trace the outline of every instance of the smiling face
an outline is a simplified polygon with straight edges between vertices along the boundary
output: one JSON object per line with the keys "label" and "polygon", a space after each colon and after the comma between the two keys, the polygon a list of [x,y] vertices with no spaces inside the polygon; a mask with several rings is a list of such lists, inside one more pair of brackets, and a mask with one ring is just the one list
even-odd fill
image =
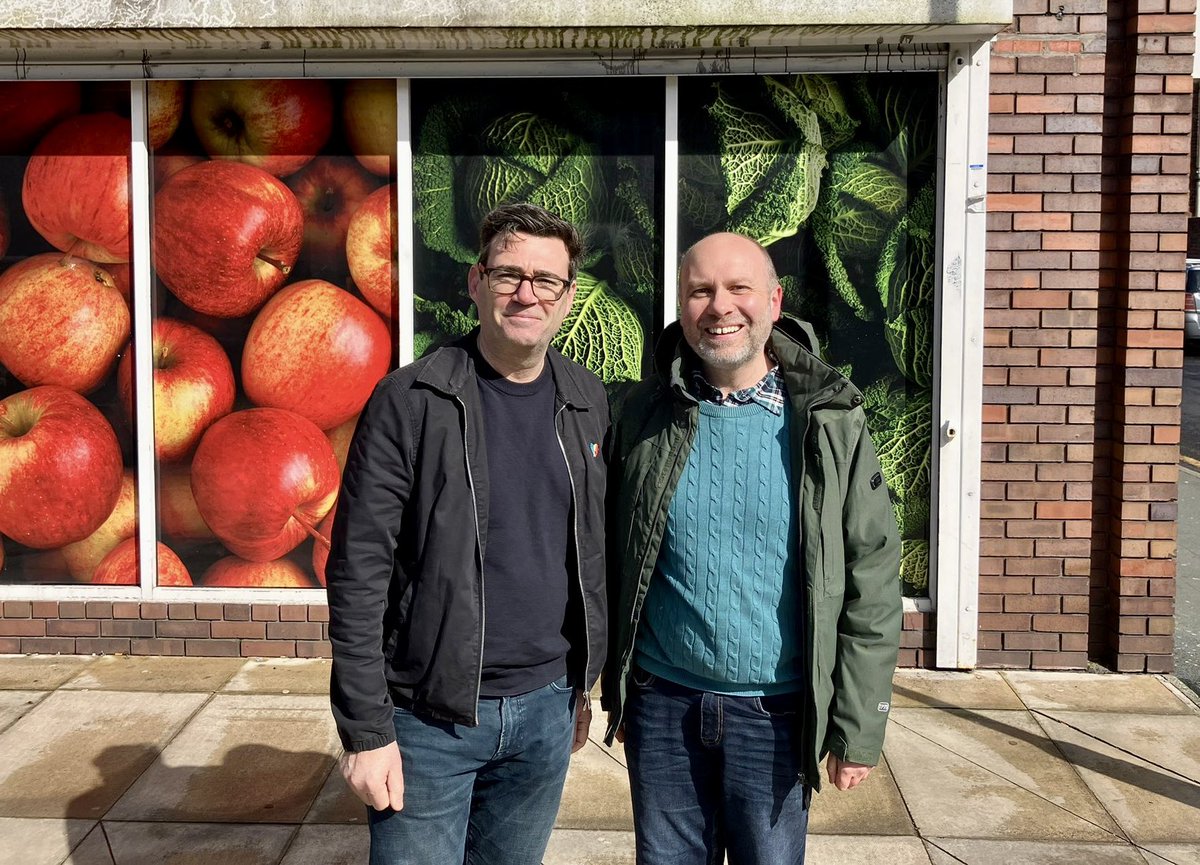
{"label": "smiling face", "polygon": [[[481,267],[477,265],[468,274],[468,291],[479,312],[481,349],[488,358],[532,354],[543,355],[572,306],[576,289],[573,282],[557,301],[538,301],[529,280],[523,280],[514,294],[505,296],[493,294]],[[492,243],[485,266],[513,268],[529,276],[546,275],[567,279],[570,261],[566,246],[561,239],[516,233],[504,240],[499,237]]]}
{"label": "smiling face", "polygon": [[765,351],[773,323],[781,315],[782,291],[764,250],[748,238],[734,234],[715,234],[700,240],[685,256],[680,268],[680,322],[686,341],[701,360],[706,378],[716,387],[732,390],[755,384],[769,370],[769,362]]}

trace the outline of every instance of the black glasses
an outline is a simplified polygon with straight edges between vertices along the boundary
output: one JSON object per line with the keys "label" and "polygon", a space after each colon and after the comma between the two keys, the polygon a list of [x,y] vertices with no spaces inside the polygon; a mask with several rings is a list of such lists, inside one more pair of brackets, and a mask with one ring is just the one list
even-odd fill
{"label": "black glasses", "polygon": [[488,267],[481,264],[481,268],[488,280],[489,287],[493,294],[507,296],[515,294],[523,281],[529,280],[535,297],[540,301],[558,301],[570,285],[570,280],[547,274],[529,275],[518,269],[510,267]]}

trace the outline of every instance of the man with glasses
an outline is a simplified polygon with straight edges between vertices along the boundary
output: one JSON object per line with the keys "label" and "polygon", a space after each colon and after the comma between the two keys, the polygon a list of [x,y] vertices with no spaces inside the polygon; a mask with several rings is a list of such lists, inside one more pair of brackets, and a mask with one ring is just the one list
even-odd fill
{"label": "man with glasses", "polygon": [[358,423],[343,476],[327,569],[333,667],[330,698],[343,746],[342,771],[351,788],[369,807],[372,865],[469,863],[511,865],[540,863],[554,824],[570,754],[585,743],[591,714],[587,696],[603,665],[606,634],[603,538],[605,466],[601,453],[609,422],[605,391],[599,379],[549,346],[572,305],[583,242],[573,226],[542,208],[520,204],[497,207],[482,224],[479,261],[467,274],[467,289],[478,310],[478,329],[382,379]]}

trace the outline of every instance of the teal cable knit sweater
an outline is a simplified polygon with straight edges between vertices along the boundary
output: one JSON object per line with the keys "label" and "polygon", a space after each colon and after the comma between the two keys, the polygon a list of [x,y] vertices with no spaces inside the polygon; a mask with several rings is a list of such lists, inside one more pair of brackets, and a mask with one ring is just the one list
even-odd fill
{"label": "teal cable knit sweater", "polygon": [[798,516],[793,505],[788,413],[778,416],[758,404],[724,407],[701,401],[697,437],[669,509],[666,530],[646,599],[635,659],[647,672],[688,687],[725,693],[761,695],[797,690],[803,676],[797,579]]}

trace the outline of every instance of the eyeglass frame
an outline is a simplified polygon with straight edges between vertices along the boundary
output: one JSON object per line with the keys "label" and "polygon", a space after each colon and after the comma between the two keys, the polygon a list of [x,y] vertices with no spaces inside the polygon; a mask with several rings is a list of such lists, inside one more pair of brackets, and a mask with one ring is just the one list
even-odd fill
{"label": "eyeglass frame", "polygon": [[[492,268],[478,261],[477,266],[487,279],[488,289],[493,294],[500,297],[509,297],[515,295],[520,289],[522,283],[529,281],[532,291],[539,302],[558,302],[574,283],[575,279],[568,279],[552,274],[529,274],[514,267],[501,265]],[[497,291],[493,284],[492,273],[497,271],[503,271],[512,276],[520,276],[512,291]],[[561,284],[561,286],[554,297],[541,297],[535,284],[536,279],[552,279]]]}

